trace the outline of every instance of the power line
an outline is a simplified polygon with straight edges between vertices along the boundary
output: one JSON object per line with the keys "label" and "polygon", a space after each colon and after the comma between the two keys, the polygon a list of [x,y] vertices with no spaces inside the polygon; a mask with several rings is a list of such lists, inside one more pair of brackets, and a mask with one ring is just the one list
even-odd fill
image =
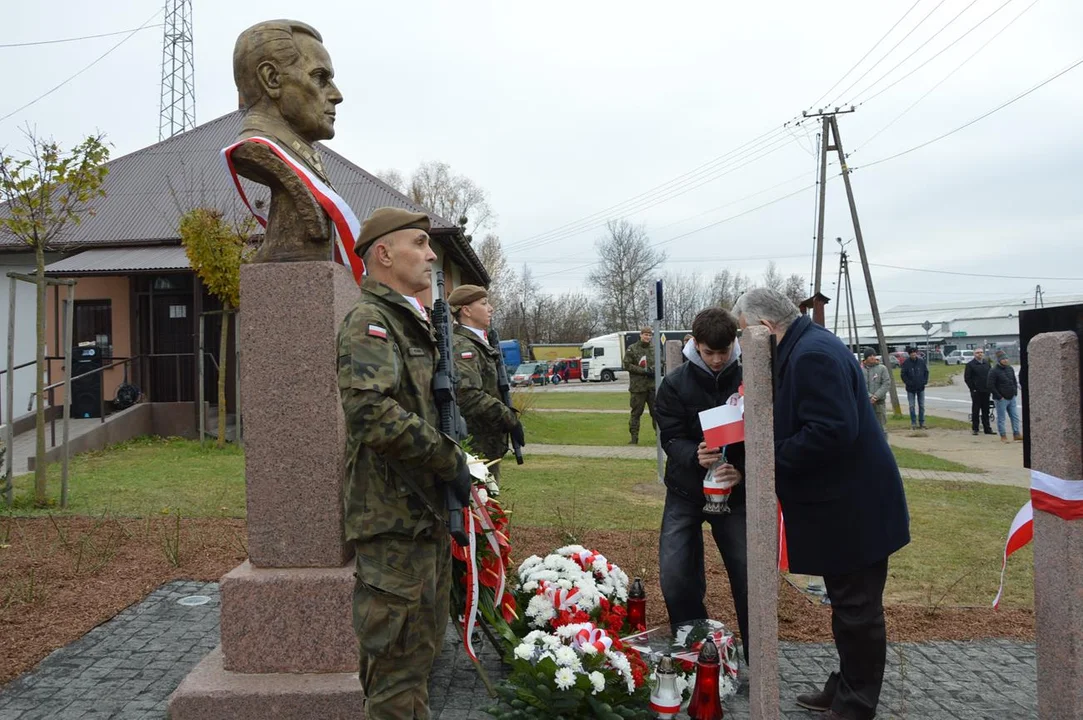
{"label": "power line", "polygon": [[54,87],[31,101],[1,117],[0,122],[4,121],[44,99],[90,69],[122,45],[139,31],[145,28],[159,15],[164,11],[158,10],[139,27],[131,31],[122,39],[83,68]]}
{"label": "power line", "polygon": [[[969,4],[940,29],[926,40],[909,54],[854,97],[854,103],[905,63],[949,27],[978,1],[972,0]],[[1005,0],[1005,2],[954,41],[922,63],[905,75],[899,78],[886,87],[878,91],[872,96],[857,103],[861,105],[878,96],[919,70],[941,54],[952,47],[976,29],[1011,2],[1013,0]]]}
{"label": "power line", "polygon": [[956,73],[1031,9],[1040,0],[1034,0],[1003,27],[989,38],[970,55],[898,115],[872,135],[850,153],[852,155],[856,153],[893,125]]}
{"label": "power line", "polygon": [[[1018,280],[1057,281],[1083,282],[1083,277],[1045,277],[1010,275],[987,274],[940,270],[924,268],[917,268],[876,263],[868,263],[873,266],[891,269],[918,272],[959,276],[983,278]],[[1082,59],[1079,63],[1083,63]]]}
{"label": "power line", "polygon": [[940,0],[940,2],[936,5],[908,32],[878,60],[844,90],[840,93],[838,97],[832,105],[838,105],[840,100],[859,82],[867,76],[873,70],[907,39],[934,13],[943,5],[946,0]]}
{"label": "power line", "polygon": [[585,220],[575,223],[570,223],[568,228],[562,231],[550,231],[547,238],[544,233],[533,240],[524,239],[509,244],[508,249],[534,248],[570,238],[588,231],[602,227],[616,215],[626,216],[654,207],[723,177],[766,157],[797,141],[796,138],[779,135],[767,144],[747,149],[729,161],[714,168],[708,174],[690,178],[665,190],[659,192],[642,194],[648,196],[637,202],[626,201],[613,207],[621,209],[610,214],[596,213],[593,220]]}
{"label": "power line", "polygon": [[[688,258],[667,258],[663,264],[676,263],[696,263],[757,261],[791,259],[803,259],[806,254],[797,254],[783,255],[772,254],[768,255],[737,257],[710,257]],[[578,260],[558,260],[552,259],[538,260],[532,259],[528,261],[531,265],[540,264],[554,264],[558,265],[576,262]],[[562,272],[571,272],[576,269],[570,269]],[[579,266],[580,269],[590,266]]]}
{"label": "power line", "polygon": [[99,34],[61,39],[29,42],[0,44],[0,48],[11,48],[37,46],[73,42],[92,39],[95,39],[137,32],[144,29],[163,27],[163,23],[152,25],[145,25],[138,28]]}
{"label": "power line", "polygon": [[916,0],[913,4],[864,55],[825,92],[815,101],[810,105],[808,109],[812,109],[825,98],[871,54],[920,3],[922,0]]}
{"label": "power line", "polygon": [[863,165],[858,168],[851,168],[854,170],[868,168],[900,157],[925,147],[948,137],[978,122],[1024,98],[1074,69],[1083,63],[1083,58],[1080,59],[1043,81],[978,117],[956,128],[930,140],[895,154]]}
{"label": "power line", "polygon": [[[736,214],[700,227],[665,240],[650,244],[651,247],[658,247],[703,231],[757,211],[787,199],[807,190],[815,187],[815,182],[797,190]],[[597,265],[596,261],[566,271],[554,272],[536,276],[537,278],[560,274]]]}

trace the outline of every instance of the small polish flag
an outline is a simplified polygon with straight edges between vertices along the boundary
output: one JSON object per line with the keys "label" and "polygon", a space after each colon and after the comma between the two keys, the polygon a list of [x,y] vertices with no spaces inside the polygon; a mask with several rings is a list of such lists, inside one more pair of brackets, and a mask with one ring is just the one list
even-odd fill
{"label": "small polish flag", "polygon": [[1002,570],[999,588],[993,603],[993,608],[997,609],[1003,594],[1007,560],[1014,553],[1032,541],[1034,532],[1033,521],[1033,506],[1031,502],[1027,502],[1018,512],[1012,522],[1002,559]]}
{"label": "small polish flag", "polygon": [[368,326],[367,335],[375,337],[382,339],[387,339],[387,333],[386,329],[380,326],[371,324]]}
{"label": "small polish flag", "polygon": [[718,448],[745,440],[745,434],[743,416],[744,405],[742,397],[737,404],[725,404],[699,413],[699,418],[704,435],[704,440],[708,448]]}
{"label": "small polish flag", "polygon": [[474,355],[474,353],[469,351],[465,352],[461,352],[461,358],[464,359],[473,359]]}

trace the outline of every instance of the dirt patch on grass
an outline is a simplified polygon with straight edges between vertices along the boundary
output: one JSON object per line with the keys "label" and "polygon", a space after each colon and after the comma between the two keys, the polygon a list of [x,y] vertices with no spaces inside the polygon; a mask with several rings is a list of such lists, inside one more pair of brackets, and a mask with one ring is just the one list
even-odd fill
{"label": "dirt patch on grass", "polygon": [[[161,584],[176,579],[215,581],[246,558],[244,520],[222,519],[177,520],[171,516],[158,516],[147,519],[41,518],[0,520],[0,684],[30,669],[52,651],[71,642],[144,597]],[[889,638],[893,641],[959,640],[992,637],[1034,639],[1033,611],[943,607],[934,612],[920,605],[893,605],[887,609]],[[658,537],[655,531],[587,531],[579,533],[578,541],[605,554],[629,573],[644,578],[648,593],[648,622],[659,625],[667,621],[658,581]],[[780,585],[779,618],[780,638],[794,641],[831,641],[830,610],[783,581]],[[709,537],[705,536],[708,583],[707,607],[712,617],[737,627],[725,571]],[[571,541],[556,528],[513,528],[512,541],[518,561],[532,554],[544,554]]]}
{"label": "dirt patch on grass", "polygon": [[246,558],[244,520],[220,519],[177,520],[175,516],[160,516],[144,519],[68,517],[62,518],[0,519],[0,684],[28,670],[52,651],[71,642],[144,597],[161,584],[175,579],[216,580]]}

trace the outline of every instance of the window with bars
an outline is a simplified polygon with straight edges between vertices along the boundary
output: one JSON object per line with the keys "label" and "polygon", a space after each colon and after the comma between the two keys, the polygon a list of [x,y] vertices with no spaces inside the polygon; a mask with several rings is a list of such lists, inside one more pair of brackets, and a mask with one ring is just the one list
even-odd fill
{"label": "window with bars", "polygon": [[90,342],[108,350],[112,347],[111,310],[111,300],[76,300],[74,306],[73,343],[77,346],[82,343]]}

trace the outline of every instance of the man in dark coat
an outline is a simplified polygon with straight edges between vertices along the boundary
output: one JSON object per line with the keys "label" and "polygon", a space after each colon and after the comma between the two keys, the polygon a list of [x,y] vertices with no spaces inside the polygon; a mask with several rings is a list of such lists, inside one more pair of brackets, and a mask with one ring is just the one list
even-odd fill
{"label": "man in dark coat", "polygon": [[986,435],[994,434],[990,426],[990,393],[988,385],[988,377],[990,370],[990,366],[986,359],[982,348],[976,348],[974,352],[973,359],[967,363],[964,373],[964,381],[970,391],[972,402],[971,414],[973,435],[979,435],[979,416]]}
{"label": "man in dark coat", "polygon": [[[698,412],[722,405],[738,396],[742,380],[736,318],[722,308],[710,308],[697,314],[693,323],[693,339],[683,350],[687,361],[665,376],[657,393],[656,408],[661,444],[667,456],[665,479],[667,490],[659,546],[660,583],[671,625],[708,617],[704,602],[706,587],[703,537],[703,522],[708,522],[727,571],[746,659],[748,655],[746,514],[743,484],[744,464],[744,442],[726,445],[724,462],[720,463],[723,448],[706,447]],[[703,490],[705,475],[716,463],[715,480],[736,483],[729,495],[727,514],[707,514],[703,510],[706,501]]]}
{"label": "man in dark coat", "polygon": [[925,429],[925,388],[929,379],[929,370],[925,361],[919,354],[916,347],[907,348],[908,358],[901,364],[900,375],[906,389],[912,430],[919,429]]}
{"label": "man in dark coat", "polygon": [[890,555],[909,543],[909,517],[902,482],[894,457],[875,417],[861,371],[849,350],[835,335],[802,316],[783,294],[761,287],[743,294],[734,309],[741,326],[764,324],[778,340],[775,364],[774,428],[776,488],[784,516],[790,568],[796,574],[823,575],[832,610],[832,626],[841,669],[830,676],[822,691],[797,696],[798,703],[806,708],[826,711],[827,720],[870,720],[876,713],[886,660],[886,633],[882,600]]}
{"label": "man in dark coat", "polygon": [[1023,441],[1020,424],[1017,398],[1019,386],[1014,370],[1005,352],[998,349],[996,353],[996,365],[990,370],[988,378],[988,388],[992,395],[996,406],[997,428],[1002,441],[1006,443],[1012,442],[1008,439],[1005,416],[1009,417],[1014,440]]}

